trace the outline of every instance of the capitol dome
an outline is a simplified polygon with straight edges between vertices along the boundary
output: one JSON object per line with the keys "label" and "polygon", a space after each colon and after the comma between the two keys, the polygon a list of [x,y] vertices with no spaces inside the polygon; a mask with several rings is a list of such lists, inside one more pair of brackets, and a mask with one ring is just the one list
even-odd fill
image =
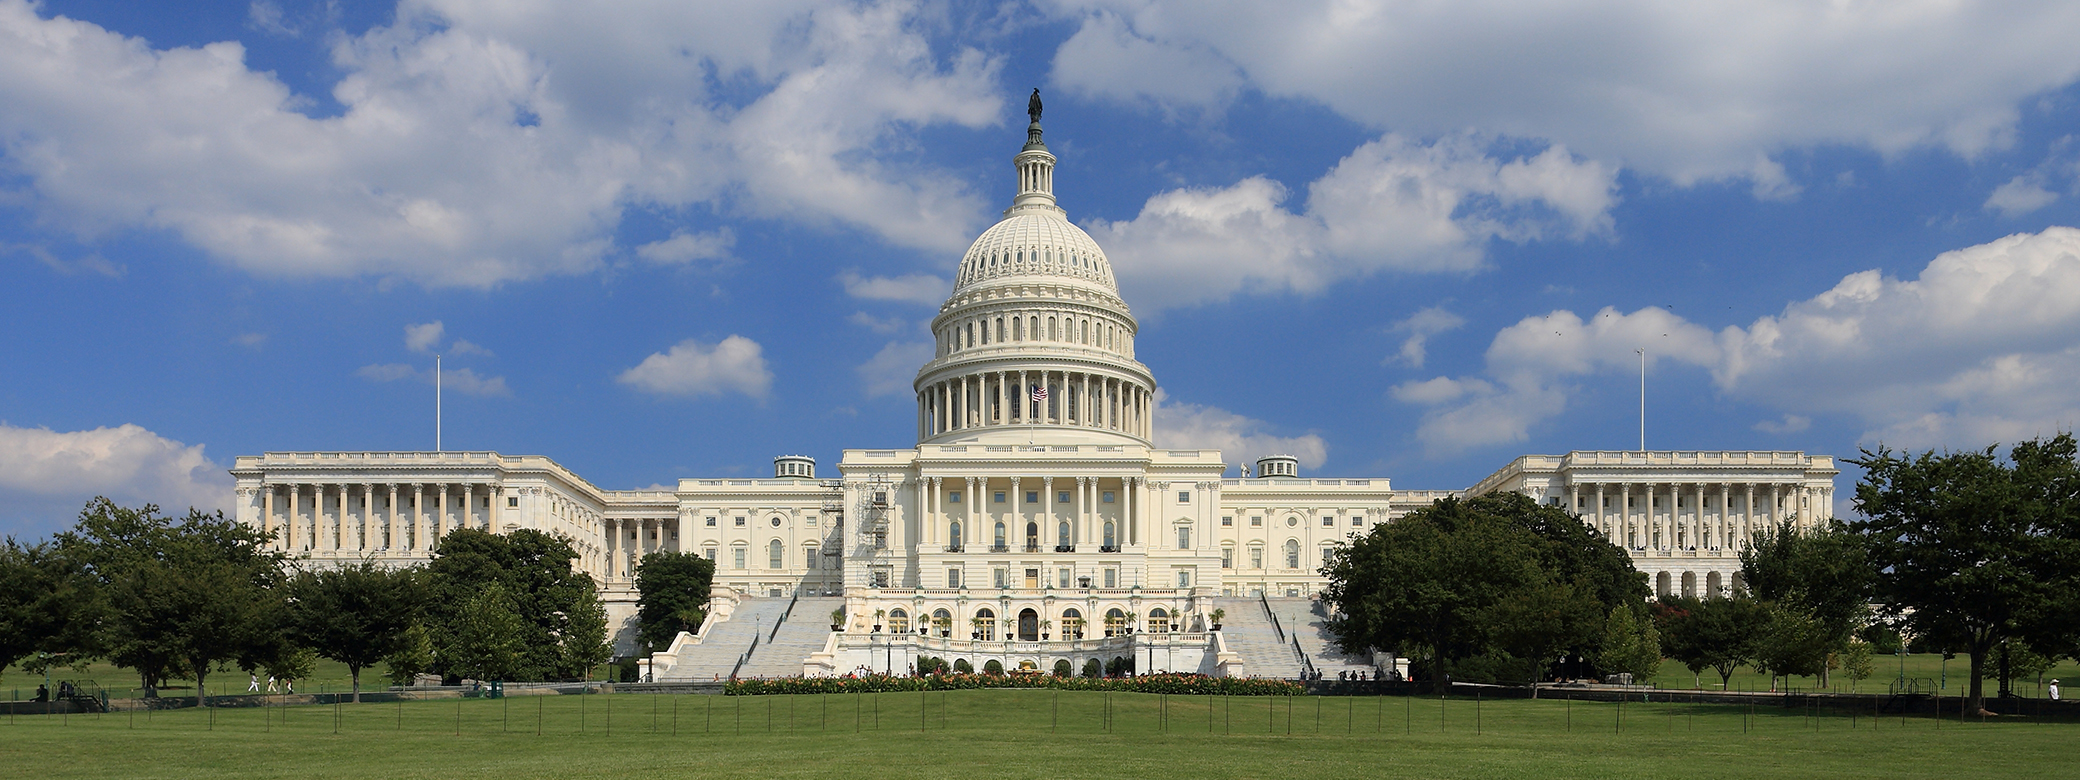
{"label": "capitol dome", "polygon": [[1028,128],[1027,143],[1013,159],[1019,188],[1002,219],[975,239],[956,268],[954,290],[933,321],[935,357],[921,368],[915,383],[919,407],[918,430],[920,443],[1040,443],[1149,444],[1155,385],[1148,368],[1133,358],[1138,325],[1121,296],[1104,250],[1057,205],[1053,189],[1056,158],[1046,149],[1037,115]]}

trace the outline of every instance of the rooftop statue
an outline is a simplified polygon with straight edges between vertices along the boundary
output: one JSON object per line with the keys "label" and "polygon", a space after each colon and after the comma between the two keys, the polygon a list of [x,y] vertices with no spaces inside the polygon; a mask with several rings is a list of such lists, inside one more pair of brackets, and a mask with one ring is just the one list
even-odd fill
{"label": "rooftop statue", "polygon": [[1028,106],[1028,113],[1032,122],[1038,123],[1041,118],[1043,106],[1038,88],[1034,88],[1033,92],[1029,99]]}

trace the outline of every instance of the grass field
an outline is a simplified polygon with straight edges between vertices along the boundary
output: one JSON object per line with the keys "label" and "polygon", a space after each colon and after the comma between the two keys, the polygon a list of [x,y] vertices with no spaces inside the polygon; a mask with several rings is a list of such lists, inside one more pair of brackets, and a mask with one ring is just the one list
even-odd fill
{"label": "grass field", "polygon": [[1927,717],[1814,716],[1782,708],[1628,703],[1603,703],[1379,697],[1224,698],[1013,690],[853,696],[518,696],[501,699],[13,718],[0,724],[0,763],[42,777],[576,777],[823,777],[886,774],[903,777],[1583,777],[2080,776],[2074,749],[2080,725],[2021,718],[1938,722]]}

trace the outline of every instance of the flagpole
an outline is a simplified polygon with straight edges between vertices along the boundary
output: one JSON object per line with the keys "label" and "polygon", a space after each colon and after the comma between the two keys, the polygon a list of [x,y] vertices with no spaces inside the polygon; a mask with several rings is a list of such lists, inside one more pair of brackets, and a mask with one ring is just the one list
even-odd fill
{"label": "flagpole", "polygon": [[1640,356],[1639,430],[1639,449],[1643,454],[1646,450],[1645,443],[1646,412],[1646,351],[1643,347],[1635,350]]}
{"label": "flagpole", "polygon": [[441,425],[441,356],[437,355],[436,360],[436,452],[442,452]]}

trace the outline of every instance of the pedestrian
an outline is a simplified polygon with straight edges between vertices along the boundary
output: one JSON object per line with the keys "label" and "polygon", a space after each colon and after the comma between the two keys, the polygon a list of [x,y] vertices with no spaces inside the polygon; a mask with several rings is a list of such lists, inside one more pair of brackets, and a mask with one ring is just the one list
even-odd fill
{"label": "pedestrian", "polygon": [[2056,701],[2060,699],[2060,693],[2057,679],[2055,678],[2050,682],[2048,690],[2050,700]]}
{"label": "pedestrian", "polygon": [[259,692],[260,688],[260,683],[257,674],[249,674],[249,686],[247,692],[250,693]]}
{"label": "pedestrian", "polygon": [[46,684],[40,684],[37,688],[33,701],[38,702],[48,702],[50,699],[50,693]]}
{"label": "pedestrian", "polygon": [[271,675],[266,679],[266,692],[273,693],[279,692],[277,680],[275,676]]}

